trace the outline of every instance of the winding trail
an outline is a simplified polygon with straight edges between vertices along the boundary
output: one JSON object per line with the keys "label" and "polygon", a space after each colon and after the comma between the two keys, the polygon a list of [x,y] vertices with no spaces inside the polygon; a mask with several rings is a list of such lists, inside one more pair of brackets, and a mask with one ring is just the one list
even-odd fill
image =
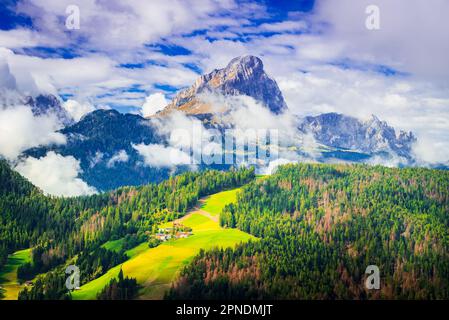
{"label": "winding trail", "polygon": [[180,270],[189,263],[198,254],[201,249],[209,250],[215,247],[233,247],[242,242],[256,239],[255,237],[237,229],[221,228],[218,223],[219,213],[224,206],[236,200],[234,195],[238,189],[221,192],[199,200],[198,205],[193,208],[184,216],[174,221],[160,225],[164,227],[172,226],[174,222],[180,222],[184,225],[191,228],[193,235],[186,238],[173,239],[165,242],[154,248],[148,248],[147,242],[138,246],[139,250],[131,249],[138,253],[131,254],[129,260],[111,269],[107,273],[96,279],[83,285],[80,290],[73,292],[72,297],[77,300],[91,300],[96,298],[97,294],[111,279],[116,278],[121,267],[125,276],[135,278],[141,287],[139,292],[138,299],[153,300],[160,300],[178,277]]}
{"label": "winding trail", "polygon": [[197,207],[192,208],[192,210],[187,214],[180,218],[175,220],[174,222],[177,223],[181,223],[186,220],[190,218],[191,218],[192,215],[197,214],[201,215],[213,221],[218,223],[218,216],[216,215],[212,215],[208,212],[204,210],[203,211],[200,207],[196,206]]}

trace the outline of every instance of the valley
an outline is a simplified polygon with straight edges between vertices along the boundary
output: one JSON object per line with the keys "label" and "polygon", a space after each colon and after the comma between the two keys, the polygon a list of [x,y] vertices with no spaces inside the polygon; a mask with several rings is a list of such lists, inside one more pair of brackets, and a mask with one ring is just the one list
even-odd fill
{"label": "valley", "polygon": [[[392,168],[362,165],[291,164],[280,166],[274,175],[256,176],[253,169],[183,173],[159,184],[123,188],[96,196],[77,198],[47,198],[6,166],[1,167],[3,207],[5,225],[21,226],[15,237],[6,232],[1,233],[10,251],[1,270],[3,293],[6,299],[32,300],[159,299],[251,299],[419,299],[448,297],[449,262],[447,256],[449,246],[448,223],[448,171],[417,168]],[[69,293],[65,286],[65,267],[72,264],[79,266],[81,273],[81,287]],[[365,286],[365,269],[374,263],[382,272],[380,291],[370,291]],[[17,278],[32,281],[32,285],[18,285]],[[33,221],[49,221],[38,229]]]}
{"label": "valley", "polygon": [[[103,305],[114,314],[116,309],[130,313],[138,304],[146,315],[181,316],[244,318],[304,314],[304,302],[311,301],[313,315],[342,308],[347,317],[347,303],[370,300],[429,301],[449,300],[449,59],[449,21],[443,13],[449,12],[449,1],[351,1],[307,0],[295,1],[255,0],[73,1],[1,0],[0,7],[0,314],[64,315],[68,312],[86,313],[80,305]],[[369,303],[368,309],[389,314]]]}
{"label": "valley", "polygon": [[23,289],[24,285],[19,284],[17,277],[17,271],[20,265],[31,262],[31,249],[26,249],[17,251],[12,254],[8,257],[6,265],[0,270],[0,299],[11,300],[17,300],[19,291]]}
{"label": "valley", "polygon": [[[218,221],[218,216],[224,206],[235,201],[239,188],[220,192],[199,200],[199,206],[195,207],[183,217],[173,222],[164,223],[161,228],[169,227],[178,222],[192,229],[192,235],[187,238],[169,240],[154,248],[149,248],[146,242],[126,251],[129,260],[108,270],[105,274],[98,278],[85,284],[78,290],[73,291],[72,296],[73,300],[93,300],[110,280],[117,277],[121,268],[126,275],[136,279],[141,288],[138,295],[138,299],[162,299],[165,292],[176,278],[180,269],[188,264],[200,250],[206,250],[216,247],[233,247],[239,243],[257,239],[255,237],[236,229],[226,229],[219,226]],[[5,299],[16,300],[18,293],[24,286],[17,283],[17,270],[20,265],[31,261],[30,256],[31,249],[18,251],[11,255],[1,274],[0,284],[5,290]],[[102,247],[114,251],[120,251],[123,239],[106,242]]]}
{"label": "valley", "polygon": [[[98,293],[112,278],[116,277],[121,268],[125,275],[135,278],[141,287],[137,298],[144,299],[162,299],[165,291],[169,288],[181,268],[187,265],[200,250],[206,250],[216,247],[232,247],[239,243],[256,239],[255,237],[236,229],[225,229],[219,226],[217,221],[211,218],[219,213],[224,206],[234,201],[238,189],[217,193],[199,201],[203,209],[195,208],[184,217],[176,221],[182,221],[183,225],[192,228],[193,235],[187,238],[169,240],[154,248],[150,248],[144,243],[135,248],[128,251],[130,259],[122,264],[115,267],[102,276],[86,284],[72,293],[72,298],[76,300],[90,300],[95,299]],[[173,221],[160,226],[165,228],[172,226]],[[109,249],[114,247],[110,244]]]}

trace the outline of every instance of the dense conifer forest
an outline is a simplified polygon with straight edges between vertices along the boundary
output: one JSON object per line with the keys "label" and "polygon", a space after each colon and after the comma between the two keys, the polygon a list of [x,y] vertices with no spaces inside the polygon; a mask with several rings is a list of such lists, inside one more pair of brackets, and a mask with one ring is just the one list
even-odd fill
{"label": "dense conifer forest", "polygon": [[[66,292],[60,293],[65,275],[63,271],[55,273],[54,269],[67,264],[76,263],[83,273],[83,283],[99,277],[112,267],[127,259],[123,252],[114,252],[100,248],[105,242],[125,237],[131,245],[149,241],[149,235],[157,228],[157,224],[183,216],[189,208],[196,204],[199,198],[226,189],[243,185],[254,178],[254,169],[233,170],[226,172],[214,171],[190,172],[170,178],[159,184],[151,184],[139,187],[124,187],[111,192],[86,197],[66,198],[48,197],[17,173],[10,169],[6,162],[0,160],[0,268],[5,264],[8,254],[20,249],[32,248],[32,262],[19,268],[17,277],[23,281],[33,279],[36,275],[41,274],[29,294],[22,294],[23,299],[29,298],[66,297]],[[54,293],[45,292],[54,287]],[[46,282],[52,284],[45,287]]]}
{"label": "dense conifer forest", "polygon": [[[273,175],[254,180],[254,169],[231,170],[227,172],[211,171],[188,173],[173,177],[159,184],[151,184],[139,187],[124,187],[115,191],[87,197],[67,198],[48,197],[14,171],[4,162],[0,161],[0,267],[5,263],[8,255],[19,249],[32,248],[32,261],[21,266],[17,273],[19,281],[33,280],[33,286],[21,291],[18,299],[71,299],[71,294],[65,287],[65,266],[76,263],[83,275],[81,285],[99,277],[113,267],[129,259],[124,252],[140,243],[150,241],[159,224],[183,216],[202,197],[227,189],[243,185],[235,203],[225,206],[219,217],[220,226],[227,228],[237,228],[259,238],[234,248],[201,251],[183,271],[166,296],[170,299],[449,299],[449,172],[419,168],[388,168],[379,166],[303,164],[281,166]],[[96,297],[102,299],[133,299],[139,287],[134,279],[126,278],[121,271],[119,279],[112,279]],[[379,290],[366,289],[366,268],[370,265],[379,266],[381,285]],[[105,242],[123,238],[123,247],[116,251],[103,248]]]}
{"label": "dense conifer forest", "polygon": [[137,295],[138,287],[136,279],[132,278],[125,277],[121,269],[119,273],[117,279],[112,279],[108,285],[98,294],[97,299],[100,300],[130,300],[132,299]]}
{"label": "dense conifer forest", "polygon": [[[234,250],[230,249],[202,252],[183,270],[182,275],[167,295],[169,299],[409,299],[449,299],[449,172],[416,168],[401,169],[362,165],[322,165],[300,164],[281,167],[274,175],[251,183],[243,187],[236,204],[231,204],[224,209],[220,217],[221,226],[237,228],[261,238],[261,241],[241,245]],[[365,286],[367,265],[379,266],[381,283],[380,290],[368,290]]]}

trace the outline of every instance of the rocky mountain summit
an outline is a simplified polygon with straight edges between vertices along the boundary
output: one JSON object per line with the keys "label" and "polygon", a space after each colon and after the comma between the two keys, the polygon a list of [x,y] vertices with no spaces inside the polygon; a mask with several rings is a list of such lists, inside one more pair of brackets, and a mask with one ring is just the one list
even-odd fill
{"label": "rocky mountain summit", "polygon": [[172,102],[159,114],[163,115],[173,110],[179,110],[189,114],[201,114],[225,111],[219,106],[212,106],[210,102],[203,98],[204,95],[216,94],[226,96],[233,96],[244,95],[252,97],[258,102],[262,104],[275,114],[283,113],[288,107],[279,88],[275,80],[269,77],[264,70],[263,63],[260,58],[250,55],[233,58],[226,67],[222,69],[217,69],[198,78],[192,86],[176,95]]}
{"label": "rocky mountain summit", "polygon": [[[217,129],[222,132],[227,128],[233,128],[236,115],[242,118],[251,116],[244,105],[239,106],[240,96],[249,96],[272,112],[271,119],[280,123],[285,118],[291,119],[285,100],[276,82],[265,73],[262,61],[253,55],[234,58],[225,68],[215,70],[198,78],[191,87],[178,93],[169,105],[154,117],[147,119],[135,114],[122,114],[114,110],[98,110],[85,115],[80,121],[74,122],[57,97],[48,94],[29,97],[25,100],[36,116],[55,114],[65,126],[59,132],[67,137],[67,143],[62,145],[39,146],[25,151],[24,156],[43,157],[50,151],[66,156],[72,156],[80,161],[82,172],[79,177],[98,190],[109,190],[125,185],[136,185],[160,181],[177,172],[189,170],[189,166],[158,167],[153,165],[145,166],[143,157],[134,147],[139,144],[160,146],[158,150],[163,150],[170,145],[170,138],[166,131],[162,130],[160,123],[173,121],[168,115],[174,110],[178,110],[187,115],[188,120],[200,120],[206,129]],[[327,113],[303,118],[293,117],[293,128],[289,124],[285,126],[293,138],[283,139],[285,145],[280,146],[280,156],[294,161],[309,157],[315,161],[326,162],[344,161],[355,162],[368,162],[379,157],[388,161],[394,158],[402,165],[412,165],[414,161],[412,147],[416,140],[412,132],[397,131],[385,122],[374,116],[367,120],[361,120],[351,116],[334,113]],[[222,167],[203,163],[198,169]],[[112,161],[122,154],[124,161]],[[153,157],[161,157],[158,153]]]}

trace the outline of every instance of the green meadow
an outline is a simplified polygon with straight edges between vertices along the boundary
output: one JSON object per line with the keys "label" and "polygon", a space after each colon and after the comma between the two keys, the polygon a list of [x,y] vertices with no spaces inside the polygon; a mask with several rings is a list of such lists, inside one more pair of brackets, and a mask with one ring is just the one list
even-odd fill
{"label": "green meadow", "polygon": [[116,240],[112,240],[107,242],[102,245],[102,247],[108,250],[112,251],[119,252],[123,246],[124,238],[123,238]]}
{"label": "green meadow", "polygon": [[[239,243],[256,238],[237,229],[225,229],[220,227],[217,222],[197,211],[193,211],[182,219],[183,224],[192,228],[193,235],[187,238],[170,240],[154,248],[149,248],[145,242],[127,252],[130,259],[122,264],[111,269],[104,275],[84,285],[80,289],[72,293],[73,299],[84,300],[95,299],[99,291],[112,279],[116,277],[121,267],[125,276],[134,277],[141,287],[139,294],[139,299],[161,299],[166,291],[177,276],[182,267],[188,264],[201,249],[207,250],[216,247],[232,247]],[[211,216],[218,215],[224,205],[234,201],[238,188],[213,195],[205,199],[201,208],[202,211],[207,211]],[[104,246],[113,250],[119,245],[113,241]]]}
{"label": "green meadow", "polygon": [[23,288],[23,285],[19,284],[17,277],[17,270],[19,266],[26,263],[31,262],[31,249],[26,249],[17,251],[9,256],[6,264],[0,272],[0,298],[7,300],[17,300],[19,291]]}
{"label": "green meadow", "polygon": [[241,188],[236,188],[238,189],[233,189],[228,191],[224,191],[210,196],[204,199],[200,209],[209,212],[212,216],[216,216],[220,214],[225,205],[232,203],[236,201],[237,194]]}

